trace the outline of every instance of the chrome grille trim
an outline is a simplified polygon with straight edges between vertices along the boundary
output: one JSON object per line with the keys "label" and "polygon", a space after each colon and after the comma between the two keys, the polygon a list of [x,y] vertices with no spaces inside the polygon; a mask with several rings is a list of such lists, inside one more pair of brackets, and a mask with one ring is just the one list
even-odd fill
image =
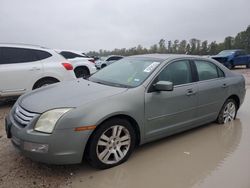
{"label": "chrome grille trim", "polygon": [[14,119],[15,119],[17,123],[24,127],[28,125],[34,117],[34,116],[38,115],[37,113],[33,113],[26,110],[20,106],[17,106],[14,112]]}

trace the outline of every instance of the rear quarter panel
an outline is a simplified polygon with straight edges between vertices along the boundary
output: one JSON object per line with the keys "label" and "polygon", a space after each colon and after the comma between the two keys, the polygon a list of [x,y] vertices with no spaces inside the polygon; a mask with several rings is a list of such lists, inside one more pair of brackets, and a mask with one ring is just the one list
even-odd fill
{"label": "rear quarter panel", "polygon": [[57,54],[53,54],[53,56],[42,61],[43,65],[43,68],[44,72],[42,77],[51,77],[55,78],[60,81],[72,80],[76,79],[75,75],[73,71],[74,70],[67,70],[63,67],[62,63],[67,62],[67,60],[62,57],[61,56]]}

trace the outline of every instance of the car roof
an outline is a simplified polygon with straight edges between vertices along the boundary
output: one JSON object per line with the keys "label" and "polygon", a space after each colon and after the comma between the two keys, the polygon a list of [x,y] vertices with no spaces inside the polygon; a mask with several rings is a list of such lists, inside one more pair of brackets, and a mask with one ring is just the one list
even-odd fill
{"label": "car roof", "polygon": [[15,48],[13,47],[22,48],[36,49],[40,50],[38,49],[43,50],[48,50],[50,49],[42,46],[30,44],[18,43],[0,43],[0,47],[11,47]]}
{"label": "car roof", "polygon": [[105,58],[116,57],[123,57],[125,56],[117,55],[108,55],[110,56],[105,56]]}
{"label": "car roof", "polygon": [[164,61],[168,59],[184,58],[191,58],[189,57],[197,58],[208,59],[208,58],[200,56],[191,55],[181,54],[160,54],[154,53],[156,54],[146,54],[138,55],[128,56],[130,57],[134,57],[149,58],[153,58],[158,59]]}
{"label": "car roof", "polygon": [[54,49],[55,51],[59,53],[64,52],[69,52],[81,55],[84,55],[83,52],[74,50],[58,49]]}

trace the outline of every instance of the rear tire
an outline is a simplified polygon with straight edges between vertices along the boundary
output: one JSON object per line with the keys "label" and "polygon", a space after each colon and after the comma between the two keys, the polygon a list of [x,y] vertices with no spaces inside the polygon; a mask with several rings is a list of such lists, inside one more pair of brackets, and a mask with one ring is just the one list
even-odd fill
{"label": "rear tire", "polygon": [[101,68],[105,68],[107,65],[106,64],[102,64],[101,67]]}
{"label": "rear tire", "polygon": [[105,169],[113,167],[118,165],[124,162],[128,159],[135,147],[136,141],[136,137],[135,132],[131,124],[125,119],[115,118],[107,121],[101,124],[95,131],[90,138],[87,148],[86,154],[86,158],[90,165],[96,168],[101,169]]}
{"label": "rear tire", "polygon": [[249,61],[247,65],[246,63],[246,68],[250,68],[250,63]]}
{"label": "rear tire", "polygon": [[36,83],[35,84],[33,88],[33,90],[38,88],[45,87],[45,86],[53,84],[59,82],[58,80],[54,79],[50,78],[52,79],[49,78],[47,79],[43,79],[39,81]]}
{"label": "rear tire", "polygon": [[74,71],[77,78],[88,78],[90,76],[90,72],[89,72],[88,68],[84,67],[77,67]]}
{"label": "rear tire", "polygon": [[222,124],[224,124],[230,121],[232,121],[236,118],[237,112],[238,109],[237,104],[235,100],[230,98],[230,99],[227,100],[223,105],[221,109],[217,119],[217,123]]}

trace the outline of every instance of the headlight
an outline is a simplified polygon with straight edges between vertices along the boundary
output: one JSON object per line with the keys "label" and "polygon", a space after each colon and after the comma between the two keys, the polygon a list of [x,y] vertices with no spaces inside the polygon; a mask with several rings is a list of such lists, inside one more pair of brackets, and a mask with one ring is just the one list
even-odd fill
{"label": "headlight", "polygon": [[46,133],[52,133],[54,129],[56,123],[64,114],[70,110],[72,109],[70,108],[62,108],[60,109],[56,109],[48,111],[42,114],[38,120],[35,126],[34,130]]}

